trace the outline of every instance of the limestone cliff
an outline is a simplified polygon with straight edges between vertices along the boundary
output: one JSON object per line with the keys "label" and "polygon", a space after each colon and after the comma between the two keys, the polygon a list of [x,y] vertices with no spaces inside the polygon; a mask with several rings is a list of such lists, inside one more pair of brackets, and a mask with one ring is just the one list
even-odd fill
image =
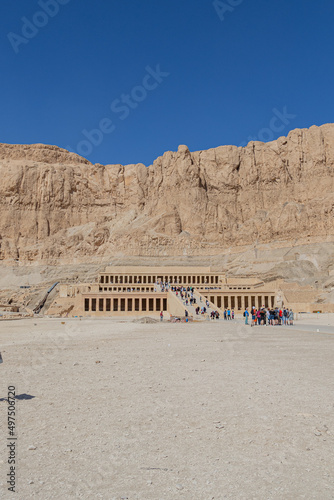
{"label": "limestone cliff", "polygon": [[291,131],[288,136],[269,143],[251,142],[245,147],[223,146],[208,150],[190,153],[186,146],[180,146],[177,152],[167,152],[147,168],[143,164],[131,165],[93,165],[85,159],[54,146],[36,145],[0,145],[0,167],[1,173],[0,196],[0,258],[3,262],[74,263],[86,262],[118,255],[139,256],[218,255],[233,247],[310,238],[317,242],[326,241],[334,236],[334,123],[321,126]]}

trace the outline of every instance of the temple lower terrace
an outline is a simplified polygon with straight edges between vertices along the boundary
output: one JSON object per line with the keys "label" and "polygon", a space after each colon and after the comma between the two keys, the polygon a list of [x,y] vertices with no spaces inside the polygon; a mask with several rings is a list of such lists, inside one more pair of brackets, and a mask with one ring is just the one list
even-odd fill
{"label": "temple lower terrace", "polygon": [[239,314],[247,307],[273,307],[280,304],[281,298],[277,281],[268,285],[259,279],[241,278],[228,278],[224,274],[213,271],[208,267],[131,267],[109,266],[103,272],[99,274],[96,283],[70,285],[66,284],[59,284],[59,295],[48,311],[49,315],[58,314],[72,316],[85,316],[94,317],[132,315],[159,315],[161,311],[172,316],[184,316],[186,309],[191,319],[194,315],[194,307],[186,304],[172,288],[193,288],[197,306],[209,300],[209,310],[216,310],[221,313],[223,309],[229,308]]}

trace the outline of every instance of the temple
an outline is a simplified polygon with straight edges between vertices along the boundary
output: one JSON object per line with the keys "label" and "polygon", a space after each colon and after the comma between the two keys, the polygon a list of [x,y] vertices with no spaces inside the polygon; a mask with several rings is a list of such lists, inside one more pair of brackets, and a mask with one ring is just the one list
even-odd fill
{"label": "temple", "polygon": [[220,311],[229,308],[237,313],[242,311],[247,307],[275,307],[280,300],[279,290],[275,281],[267,285],[262,280],[246,278],[229,278],[221,273],[212,271],[210,267],[171,267],[109,266],[99,274],[95,283],[60,284],[57,300],[52,306],[48,314],[59,314],[71,316],[88,316],[95,317],[133,315],[158,315],[161,311],[174,315],[183,315],[188,308],[189,317],[193,317],[193,308],[184,304],[172,288],[177,287],[193,288],[198,304],[209,301],[209,308]]}

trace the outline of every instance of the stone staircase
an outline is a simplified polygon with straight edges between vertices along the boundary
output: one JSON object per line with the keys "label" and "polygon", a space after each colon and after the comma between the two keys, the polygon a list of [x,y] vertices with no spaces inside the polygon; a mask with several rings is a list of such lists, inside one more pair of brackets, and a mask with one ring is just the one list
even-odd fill
{"label": "stone staircase", "polygon": [[[210,318],[211,311],[218,311],[220,315],[220,319],[224,318],[223,317],[223,313],[213,304],[209,302],[209,307],[207,306],[205,297],[201,296],[195,288],[193,295],[197,302],[193,305],[189,305],[189,297],[188,300],[188,305],[186,305],[186,299],[182,299],[179,291],[177,296],[176,292],[172,292],[178,299],[183,305],[184,309],[188,311],[189,317],[191,317],[195,320],[201,321],[205,320],[209,320]],[[196,308],[198,307],[202,308],[204,305],[208,311],[204,314],[198,313],[200,314],[196,315]]]}
{"label": "stone staircase", "polygon": [[[184,309],[188,311],[188,315],[195,320],[201,321],[210,319],[210,315],[212,311],[218,311],[220,315],[220,320],[223,319],[223,311],[212,303],[202,295],[201,296],[200,292],[194,287],[193,296],[196,300],[195,305],[190,305],[188,297],[188,305],[186,305],[186,298],[182,299],[179,291],[177,295],[175,291],[173,291],[169,288],[170,293],[174,295],[182,305]],[[200,309],[204,306],[206,307],[207,311],[205,314],[196,314],[196,309],[199,305]],[[158,292],[162,291],[162,287],[159,284],[155,283],[154,286]],[[207,306],[207,301],[209,302],[209,306]]]}
{"label": "stone staircase", "polygon": [[177,296],[175,291],[171,291],[178,300],[182,303],[184,310],[187,310],[189,317],[190,317],[194,318],[192,319],[199,318],[200,314],[198,317],[196,314],[195,308],[197,307],[197,303],[195,307],[189,304],[189,297],[188,300],[188,305],[186,305],[186,299],[182,299],[179,292],[178,292]]}
{"label": "stone staircase", "polygon": [[[197,305],[201,306],[199,307],[205,306],[207,309],[207,313],[210,318],[211,311],[216,311],[218,312],[220,316],[220,320],[223,319],[223,311],[205,297],[195,288],[194,291],[194,296],[196,299]],[[209,304],[209,306],[207,306],[207,301]]]}

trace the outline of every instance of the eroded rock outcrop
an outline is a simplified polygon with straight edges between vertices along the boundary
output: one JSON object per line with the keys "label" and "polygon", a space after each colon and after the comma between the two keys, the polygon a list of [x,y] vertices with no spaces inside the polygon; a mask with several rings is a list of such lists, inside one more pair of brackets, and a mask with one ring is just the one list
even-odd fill
{"label": "eroded rock outcrop", "polygon": [[208,150],[191,153],[186,146],[180,146],[177,152],[167,152],[147,168],[143,165],[94,165],[79,156],[54,146],[34,145],[0,145],[0,168],[2,181],[0,185],[0,257],[3,262],[12,262],[17,259],[21,262],[83,262],[120,253],[124,255],[216,255],[231,247],[310,237],[320,241],[334,235],[334,124],[307,129],[297,129],[271,143],[251,142],[245,147],[223,146]]}

